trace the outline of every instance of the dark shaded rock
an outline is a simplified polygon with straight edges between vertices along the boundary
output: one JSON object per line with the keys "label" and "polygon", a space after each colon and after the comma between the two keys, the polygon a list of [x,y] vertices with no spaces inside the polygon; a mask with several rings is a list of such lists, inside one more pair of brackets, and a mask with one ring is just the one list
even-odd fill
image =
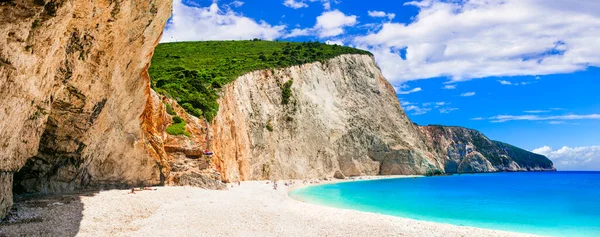
{"label": "dark shaded rock", "polygon": [[5,216],[7,214],[11,207],[13,202],[13,194],[11,189],[13,180],[13,173],[11,172],[0,172],[0,218]]}
{"label": "dark shaded rock", "polygon": [[339,179],[345,179],[345,176],[346,175],[342,174],[339,170],[335,172],[334,177],[334,178]]}

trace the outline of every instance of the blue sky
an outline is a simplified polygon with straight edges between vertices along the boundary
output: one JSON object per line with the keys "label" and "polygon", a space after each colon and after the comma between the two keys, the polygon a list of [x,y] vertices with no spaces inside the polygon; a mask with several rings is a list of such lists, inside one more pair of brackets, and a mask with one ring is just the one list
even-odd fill
{"label": "blue sky", "polygon": [[600,1],[572,0],[425,0],[418,1],[365,0],[219,0],[174,0],[173,16],[168,23],[162,41],[233,40],[260,38],[269,40],[304,41],[309,40],[340,44],[370,50],[374,55],[385,76],[396,89],[403,107],[412,120],[421,125],[432,124],[455,125],[478,129],[492,139],[507,142],[531,151],[546,155],[554,161],[559,170],[600,170],[600,60]]}

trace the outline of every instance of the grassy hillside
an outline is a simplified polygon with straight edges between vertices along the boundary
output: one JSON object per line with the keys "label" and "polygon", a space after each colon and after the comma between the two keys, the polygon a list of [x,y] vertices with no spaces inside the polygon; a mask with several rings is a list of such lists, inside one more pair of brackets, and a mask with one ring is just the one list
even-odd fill
{"label": "grassy hillside", "polygon": [[279,42],[255,40],[251,41],[221,41],[187,42],[159,44],[156,48],[149,72],[152,79],[152,86],[155,91],[174,99],[189,113],[198,117],[204,116],[210,121],[216,114],[218,110],[218,89],[234,80],[241,75],[257,70],[279,68],[319,61],[324,61],[343,54],[361,54],[372,55],[369,52],[352,48],[315,42],[302,43],[296,42]]}

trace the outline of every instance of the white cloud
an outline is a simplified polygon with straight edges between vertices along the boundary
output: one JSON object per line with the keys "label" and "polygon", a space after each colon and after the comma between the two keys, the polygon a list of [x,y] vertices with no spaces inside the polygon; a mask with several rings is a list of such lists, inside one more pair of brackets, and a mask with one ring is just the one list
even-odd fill
{"label": "white cloud", "polygon": [[440,108],[439,111],[440,113],[445,114],[449,113],[453,111],[458,110],[458,108]]}
{"label": "white cloud", "polygon": [[[528,75],[536,76],[577,71],[592,66],[600,66],[600,46],[600,30],[590,30],[600,28],[600,1],[518,0],[467,0],[457,1],[423,0],[407,4],[419,8],[419,13],[411,23],[385,23],[381,29],[354,39],[354,44],[372,50],[386,77],[393,83],[400,83],[411,80],[438,77],[448,77],[455,81],[459,81],[494,76],[505,76]],[[397,50],[406,48],[406,58],[402,58]]]}
{"label": "white cloud", "polygon": [[235,7],[240,7],[244,5],[244,2],[240,1],[236,1],[238,0],[234,1],[231,3],[229,4],[232,5]]}
{"label": "white cloud", "polygon": [[296,9],[307,7],[309,6],[303,1],[287,0],[285,0],[283,4],[284,5],[291,8]]}
{"label": "white cloud", "polygon": [[427,113],[432,109],[428,108],[425,108],[414,105],[408,105],[410,106],[406,106],[405,109],[406,112],[412,112],[412,115],[422,115]]}
{"label": "white cloud", "polygon": [[184,41],[213,40],[234,40],[260,38],[262,39],[271,40],[282,36],[285,29],[285,25],[281,25],[273,26],[263,21],[258,22],[253,19],[244,16],[229,9],[225,10],[219,9],[217,3],[213,3],[208,7],[193,6],[184,4],[181,0],[174,0],[173,5],[173,14],[172,18],[168,23],[161,41],[163,42]]}
{"label": "white cloud", "polygon": [[581,115],[572,114],[568,115],[547,116],[531,115],[499,115],[488,118],[491,122],[497,122],[518,121],[552,121],[575,120],[600,120],[600,114],[595,114]]}
{"label": "white cloud", "polygon": [[442,88],[444,89],[448,89],[448,90],[452,89],[456,89],[457,88],[456,85],[446,85]]}
{"label": "white cloud", "polygon": [[552,160],[557,170],[600,170],[600,146],[569,147],[565,146],[557,150],[553,150],[550,146],[544,146],[533,150],[532,152],[546,156]]}
{"label": "white cloud", "polygon": [[336,36],[343,34],[344,32],[343,28],[349,26],[354,26],[357,22],[357,17],[354,15],[347,16],[342,12],[338,10],[334,10],[332,11],[324,12],[323,14],[317,17],[317,21],[314,29],[317,31],[320,38],[324,38]]}
{"label": "white cloud", "polygon": [[[333,37],[344,34],[344,27],[353,26],[357,24],[357,16],[353,15],[346,15],[342,12],[338,10],[324,12],[316,18],[316,24],[311,28],[305,28],[303,29],[297,28],[293,30],[288,34],[283,37],[288,38],[300,36],[317,35],[320,39]],[[342,42],[338,40],[337,42]],[[343,43],[339,45],[344,45]]]}
{"label": "white cloud", "polygon": [[526,110],[528,111],[524,111],[522,112],[529,113],[547,113],[551,111],[547,110]]}
{"label": "white cloud", "polygon": [[470,120],[480,121],[481,120],[485,120],[485,118],[481,117],[475,117],[477,118],[473,118]]}
{"label": "white cloud", "polygon": [[297,29],[293,29],[291,32],[284,36],[286,38],[296,37],[300,36],[304,36],[311,35],[310,29],[301,29],[295,28]]}
{"label": "white cloud", "polygon": [[368,15],[372,17],[379,18],[388,18],[390,20],[394,19],[396,15],[393,13],[388,13],[381,11],[368,11]]}
{"label": "white cloud", "polygon": [[473,92],[466,92],[468,93],[464,93],[459,96],[466,97],[470,97],[475,95],[477,93]]}
{"label": "white cloud", "polygon": [[[456,110],[458,110],[458,108],[447,107],[451,104],[448,102],[433,102],[419,103],[415,103],[406,101],[402,101],[400,98],[402,107],[404,108],[406,112],[413,112],[410,114],[415,115],[421,115],[429,112],[433,110],[433,109],[437,110],[442,114],[446,114]],[[405,85],[404,85],[400,87],[405,89],[409,87]],[[396,91],[400,88],[395,87]]]}
{"label": "white cloud", "polygon": [[[331,1],[329,0],[310,0],[308,1],[315,2],[321,2],[323,6],[324,9],[326,10],[330,10],[331,8]],[[339,1],[337,0],[333,0],[334,3],[339,3]]]}
{"label": "white cloud", "polygon": [[514,85],[512,86],[526,85],[534,83],[537,83],[537,81],[527,82],[513,82],[515,83],[505,80],[498,80],[499,83],[503,85]]}
{"label": "white cloud", "polygon": [[396,89],[396,93],[399,94],[409,94],[417,92],[422,91],[422,88],[418,87],[407,91],[403,91],[402,88],[394,87]]}
{"label": "white cloud", "polygon": [[[306,2],[306,0],[284,0],[283,5],[294,9],[305,8],[309,7],[309,6]],[[324,9],[326,10],[330,10],[331,8],[331,1],[329,0],[307,0],[310,2],[318,2],[322,3]],[[332,2],[337,3],[340,1],[335,0]]]}

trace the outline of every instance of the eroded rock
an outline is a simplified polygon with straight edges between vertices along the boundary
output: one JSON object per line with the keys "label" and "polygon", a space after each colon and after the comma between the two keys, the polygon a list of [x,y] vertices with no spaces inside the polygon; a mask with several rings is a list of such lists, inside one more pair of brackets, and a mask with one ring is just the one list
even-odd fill
{"label": "eroded rock", "polygon": [[[161,171],[161,156],[150,147],[151,133],[146,128],[155,121],[145,121],[144,112],[148,110],[147,102],[151,100],[147,67],[171,11],[171,0],[118,0],[104,1],[58,0],[34,1],[15,0],[0,2],[0,173],[15,173],[15,187],[24,192],[59,192],[68,191],[83,185],[158,184],[165,180]],[[3,196],[6,190],[10,192],[12,185],[5,181],[0,184]],[[6,209],[6,202],[1,202],[0,210]]]}

